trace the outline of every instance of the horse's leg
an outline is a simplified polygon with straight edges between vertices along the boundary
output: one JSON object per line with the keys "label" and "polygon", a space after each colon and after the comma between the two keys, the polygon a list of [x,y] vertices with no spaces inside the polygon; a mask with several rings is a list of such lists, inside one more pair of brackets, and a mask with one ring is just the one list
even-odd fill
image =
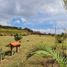
{"label": "horse's leg", "polygon": [[12,56],[12,52],[13,46],[10,46],[11,50],[11,54]]}
{"label": "horse's leg", "polygon": [[18,46],[16,46],[16,52],[18,52]]}

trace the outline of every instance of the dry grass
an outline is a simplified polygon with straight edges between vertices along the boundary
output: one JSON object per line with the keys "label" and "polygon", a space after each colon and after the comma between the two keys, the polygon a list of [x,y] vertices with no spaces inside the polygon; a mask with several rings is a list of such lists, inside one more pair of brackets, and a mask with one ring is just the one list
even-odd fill
{"label": "dry grass", "polygon": [[[26,55],[29,51],[31,49],[37,45],[39,44],[43,44],[47,46],[51,46],[51,47],[55,45],[55,38],[51,36],[44,36],[34,35],[30,35],[28,36],[24,36],[22,40],[21,39],[21,43],[22,43],[18,53],[13,54],[15,55],[10,56],[6,56],[4,60],[1,61],[0,66],[0,67],[24,67],[24,66],[22,66],[23,62],[26,58]],[[4,51],[6,51],[11,50],[7,47],[6,46],[7,44],[15,40],[14,39],[14,38],[10,36],[0,36],[0,48],[4,49],[2,50]],[[29,63],[31,62],[36,62],[34,63],[39,62],[43,59],[43,58],[39,56],[34,56],[32,57],[27,61],[25,63],[25,67],[37,67],[42,67],[42,65],[37,63],[37,64],[30,63],[32,64]],[[66,43],[65,42],[65,44],[66,44]],[[15,52],[15,49],[14,50]]]}

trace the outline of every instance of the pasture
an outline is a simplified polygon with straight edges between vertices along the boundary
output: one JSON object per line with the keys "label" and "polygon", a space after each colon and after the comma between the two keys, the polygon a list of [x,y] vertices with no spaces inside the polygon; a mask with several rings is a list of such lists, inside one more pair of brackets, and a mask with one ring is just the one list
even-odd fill
{"label": "pasture", "polygon": [[[44,67],[40,63],[43,59],[42,57],[39,56],[36,56],[36,55],[33,56],[26,61],[24,60],[26,59],[26,56],[28,52],[32,49],[35,48],[36,46],[40,44],[45,45],[50,47],[54,47],[55,46],[55,37],[54,36],[42,35],[40,36],[40,35],[28,35],[28,36],[23,36],[22,40],[21,40],[21,47],[19,48],[19,52],[18,53],[14,53],[14,55],[11,56],[7,55],[5,56],[5,59],[0,62],[0,67]],[[6,52],[9,51],[10,49],[9,47],[6,47],[7,44],[9,44],[10,42],[13,42],[14,40],[13,36],[0,36],[0,50],[1,48],[1,47],[4,52]],[[57,47],[59,47],[57,48],[58,51],[61,51],[61,46],[62,44],[58,44],[58,46]],[[64,42],[64,46],[66,46],[67,47],[67,42],[66,41]],[[13,50],[15,52],[15,49]],[[25,66],[22,65],[25,64]],[[65,51],[66,53],[67,51]],[[25,61],[25,62],[24,61]]]}

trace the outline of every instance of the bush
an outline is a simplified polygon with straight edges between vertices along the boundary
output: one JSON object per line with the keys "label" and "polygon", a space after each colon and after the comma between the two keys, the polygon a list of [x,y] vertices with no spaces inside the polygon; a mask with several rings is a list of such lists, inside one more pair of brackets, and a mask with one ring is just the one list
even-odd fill
{"label": "bush", "polygon": [[63,43],[66,38],[66,34],[63,33],[59,35],[56,35],[56,42],[59,43]]}
{"label": "bush", "polygon": [[23,38],[22,37],[21,35],[16,33],[14,36],[15,40],[17,41]]}

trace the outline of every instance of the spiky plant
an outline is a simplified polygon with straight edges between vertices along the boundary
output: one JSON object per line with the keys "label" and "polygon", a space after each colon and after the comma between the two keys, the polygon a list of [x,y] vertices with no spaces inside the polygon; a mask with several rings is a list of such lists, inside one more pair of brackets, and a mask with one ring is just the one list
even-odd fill
{"label": "spiky plant", "polygon": [[47,56],[51,57],[55,60],[57,61],[60,66],[61,67],[66,67],[67,65],[67,58],[62,57],[59,52],[57,52],[51,48],[49,47],[42,47],[45,49],[40,49],[32,51],[32,52],[27,55],[27,59],[28,59],[35,54],[42,56]]}

